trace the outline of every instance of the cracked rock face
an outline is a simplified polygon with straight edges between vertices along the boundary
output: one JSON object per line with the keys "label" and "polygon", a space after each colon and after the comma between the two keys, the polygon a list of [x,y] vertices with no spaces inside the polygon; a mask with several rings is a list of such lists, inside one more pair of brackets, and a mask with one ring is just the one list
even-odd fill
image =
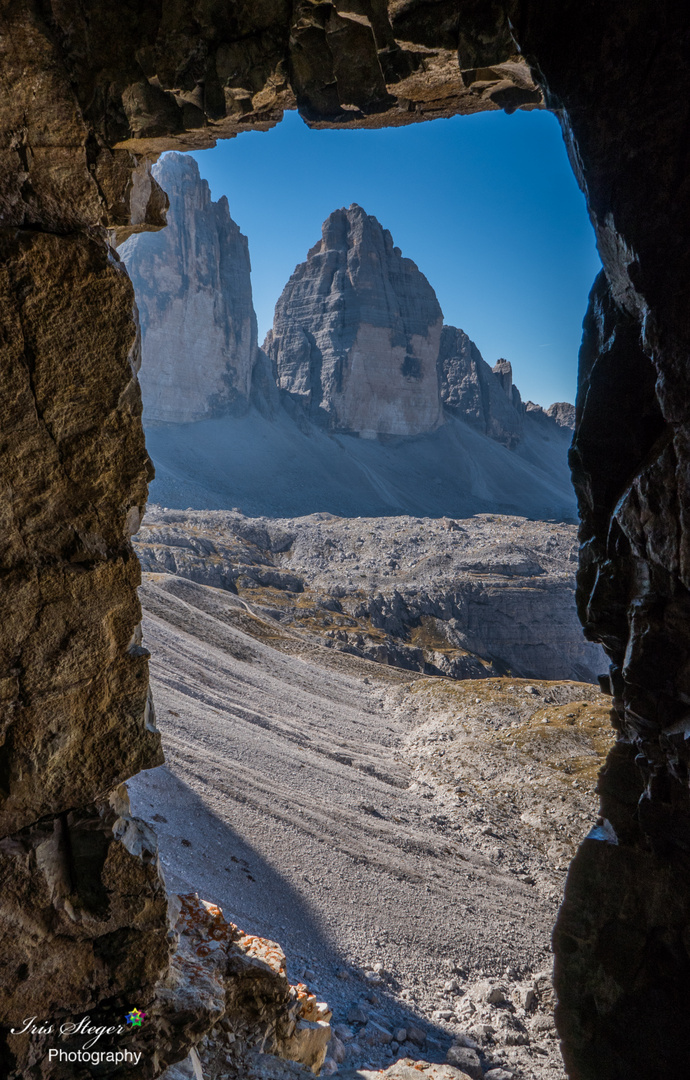
{"label": "cracked rock face", "polygon": [[[446,412],[468,422],[483,433],[514,450],[523,437],[525,409],[512,379],[512,364],[502,359],[492,368],[485,362],[476,346],[462,330],[442,324],[442,314],[434,290],[415,264],[394,247],[391,234],[355,203],[350,208],[334,211],[323,225],[322,239],[295,270],[276,306],[273,329],[269,333],[263,347],[272,360],[279,388],[305,409],[309,416],[333,430],[372,438],[379,435],[410,436],[433,431],[443,423]],[[561,427],[555,416],[536,407],[543,426]]]}
{"label": "cracked rock face", "polygon": [[[206,1076],[248,1074],[254,1057],[267,1054],[267,1068],[281,1069],[277,1058],[303,1065],[295,1074],[306,1077],[321,1070],[330,1036],[330,1009],[302,984],[290,985],[286,973],[286,957],[277,943],[244,932],[224,918],[222,910],[193,894],[171,897],[176,914],[175,929],[178,941],[167,986],[160,990],[157,1007],[165,1013],[176,1044],[172,1060],[180,1056],[178,1049],[199,1041],[212,1027],[213,1039],[205,1039],[198,1052]],[[164,1074],[164,1080],[186,1075],[183,1065],[179,1071],[175,1066]]]}
{"label": "cracked rock face", "polygon": [[445,409],[467,421],[490,437],[512,449],[521,441],[524,427],[524,411],[519,392],[512,382],[512,365],[506,360],[499,361],[492,369],[484,360],[474,342],[460,329],[450,326],[443,326],[438,359],[441,395]]}
{"label": "cracked rock face", "polygon": [[2,390],[5,440],[3,518],[3,696],[0,834],[4,836],[41,818],[92,802],[137,770],[161,762],[160,744],[148,703],[147,652],[138,644],[137,629],[142,612],[134,591],[141,577],[128,540],[143,513],[148,467],[140,421],[140,396],[135,374],[138,357],[132,288],[121,264],[97,241],[77,233],[62,237],[30,231],[0,236],[0,287],[3,296],[4,374]]}
{"label": "cracked rock face", "polygon": [[[216,138],[276,122],[295,102],[311,124],[380,126],[485,109],[548,106],[558,115],[597,236],[606,276],[593,292],[585,340],[573,464],[583,518],[580,608],[590,637],[604,643],[612,660],[611,687],[621,740],[602,779],[603,808],[620,842],[587,841],[575,860],[556,939],[559,1024],[572,1080],[661,1079],[687,1070],[688,961],[690,809],[686,725],[689,631],[686,530],[690,255],[687,243],[690,202],[685,144],[689,93],[687,15],[679,3],[618,0],[605,4],[473,0],[460,6],[423,2],[345,5],[327,2],[150,5],[65,1],[7,6],[0,17],[4,94],[0,108],[3,381],[4,595],[2,646],[3,830],[13,835],[64,810],[85,810],[111,785],[157,758],[156,738],[146,723],[146,659],[137,646],[136,570],[126,536],[140,516],[148,470],[130,364],[135,338],[131,293],[99,230],[161,228],[165,201],[142,155],[212,145]],[[4,949],[13,948],[15,929],[4,922]]]}
{"label": "cracked rock face", "polygon": [[372,437],[379,435],[415,435],[435,429],[442,422],[436,361],[443,317],[433,289],[418,268],[395,247],[390,233],[355,203],[347,209],[335,210],[323,225],[321,241],[310,250],[306,261],[297,267],[276,305],[273,328],[263,346],[275,365],[279,387],[304,405],[310,416],[334,430]]}
{"label": "cracked rock face", "polygon": [[[48,1050],[58,1045],[68,1052],[81,1050],[87,1038],[76,1035],[61,1042],[52,1033],[26,1031],[26,1017],[39,1017],[37,1024],[51,1024],[54,1033],[62,1023],[76,1022],[84,1013],[97,1012],[99,1025],[124,1025],[124,1015],[136,1000],[139,1008],[149,1009],[158,982],[169,964],[167,897],[159,870],[156,837],[148,826],[130,816],[127,794],[122,787],[106,802],[44,820],[0,841],[0,870],[3,886],[0,1010],[17,1034],[8,1036],[0,1054],[3,1075],[10,1080],[67,1080],[74,1075],[74,1064],[48,1060]],[[127,1049],[150,1057],[158,1030],[153,1027],[126,1041]],[[152,1075],[150,1067],[140,1075]]]}
{"label": "cracked rock face", "polygon": [[145,421],[187,422],[244,410],[248,404],[253,366],[257,356],[257,326],[252,300],[248,243],[230,215],[226,196],[214,203],[207,182],[200,177],[196,161],[191,156],[170,153],[153,167],[153,176],[170,198],[166,229],[158,233],[133,235],[118,249],[136,289],[145,362],[140,373]]}

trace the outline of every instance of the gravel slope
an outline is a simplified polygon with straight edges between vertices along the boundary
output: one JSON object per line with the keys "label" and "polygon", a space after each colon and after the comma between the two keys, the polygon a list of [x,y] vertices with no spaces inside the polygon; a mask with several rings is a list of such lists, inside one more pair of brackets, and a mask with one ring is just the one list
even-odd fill
{"label": "gravel slope", "polygon": [[349,517],[410,514],[418,516],[466,516],[481,512],[516,513],[542,519],[577,521],[577,509],[566,458],[571,432],[566,429],[542,430],[540,423],[527,423],[524,439],[513,452],[455,417],[449,417],[438,431],[416,437],[373,440],[329,432],[301,417],[297,423],[281,408],[270,418],[253,409],[244,417],[227,417],[184,424],[149,424],[146,428],[147,447],[157,470],[150,491],[152,501],[172,508],[229,509],[238,507],[247,515],[301,516],[324,511]]}
{"label": "gravel slope", "polygon": [[[396,1052],[442,1062],[449,1045],[465,1031],[483,1051],[485,1067],[499,1059],[524,1076],[553,1080],[562,1076],[550,1019],[516,1014],[530,1045],[508,1047],[500,1034],[486,1034],[488,1004],[473,989],[484,975],[498,980],[507,971],[515,1002],[536,973],[549,966],[549,935],[565,873],[550,864],[549,843],[569,849],[594,821],[593,765],[605,748],[607,722],[592,685],[535,683],[529,693],[519,680],[485,680],[462,684],[388,668],[315,644],[266,616],[254,616],[245,601],[227,592],[166,574],[147,574],[142,589],[145,643],[152,652],[152,681],[167,763],[128,782],[135,813],[156,824],[166,879],[173,890],[198,892],[246,929],[279,941],[288,955],[292,980],[305,977],[353,1037],[344,1039],[342,1067],[380,1066],[395,1060],[390,1044],[370,1045],[371,1020],[388,1031],[419,1026],[423,1047],[408,1041]],[[558,709],[567,701],[595,701],[573,745],[562,742],[563,765],[587,758],[571,820],[553,823],[543,789],[529,805],[511,804],[482,777],[496,755],[488,743],[485,763],[476,727],[482,712],[496,725],[530,724],[538,709]],[[474,725],[473,790],[470,804],[452,789],[452,763],[438,769],[432,760],[441,734],[446,739],[460,714]],[[529,768],[551,791],[553,770],[532,753]],[[363,1009],[370,1023],[347,1021],[353,1007]],[[463,687],[473,691],[460,705],[453,695]],[[424,697],[436,692],[447,695],[439,705]],[[521,814],[538,815],[527,826]]]}

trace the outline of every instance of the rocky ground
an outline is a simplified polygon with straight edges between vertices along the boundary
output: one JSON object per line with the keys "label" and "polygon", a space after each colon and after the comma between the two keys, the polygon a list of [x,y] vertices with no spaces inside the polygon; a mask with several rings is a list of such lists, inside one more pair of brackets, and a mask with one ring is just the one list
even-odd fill
{"label": "rocky ground", "polygon": [[502,675],[593,681],[606,664],[601,649],[584,641],[575,610],[576,527],[570,525],[495,514],[480,514],[464,519],[411,517],[345,518],[323,513],[292,519],[251,518],[225,511],[177,511],[151,506],[135,543],[144,570],[170,572],[236,593],[256,611],[324,645],[365,658],[419,672],[462,679]]}
{"label": "rocky ground", "polygon": [[[593,685],[507,677],[459,682],[383,665],[328,647],[263,603],[253,610],[241,585],[236,594],[168,573],[148,572],[142,590],[145,644],[152,652],[152,681],[167,763],[128,782],[135,813],[156,825],[167,883],[177,893],[197,892],[247,931],[279,942],[287,955],[290,982],[303,982],[333,1010],[331,1040],[323,1072],[365,1079],[385,1068],[391,1080],[426,1074],[428,1080],[488,1079],[563,1080],[553,1021],[549,941],[569,856],[596,822],[594,777],[611,740],[606,700]],[[299,1067],[246,1050],[240,1066],[236,1036],[220,1027],[199,1049],[205,1079],[297,1076]],[[309,557],[293,543],[293,564],[274,566],[273,572],[296,575]],[[354,521],[351,544],[358,544],[362,523]]]}

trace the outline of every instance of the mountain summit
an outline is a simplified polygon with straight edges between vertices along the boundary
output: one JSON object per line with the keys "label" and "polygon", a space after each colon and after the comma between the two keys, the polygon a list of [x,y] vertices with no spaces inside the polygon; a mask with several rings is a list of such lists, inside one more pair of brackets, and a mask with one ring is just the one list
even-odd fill
{"label": "mountain summit", "polygon": [[[453,415],[513,450],[523,439],[527,410],[512,380],[511,362],[501,358],[492,369],[463,329],[443,325],[443,315],[432,286],[411,259],[404,258],[388,230],[356,204],[334,211],[322,225],[322,237],[293,273],[276,305],[273,327],[263,345],[273,363],[278,387],[315,422],[333,431],[368,437],[383,435],[414,436],[434,431]],[[562,427],[563,412],[556,415],[534,406],[544,427]]]}
{"label": "mountain summit", "polygon": [[276,306],[274,323],[262,349],[257,347],[247,241],[231,217],[226,198],[214,202],[193,158],[172,152],[155,164],[154,173],[171,198],[168,225],[161,233],[134,235],[119,249],[134,283],[142,330],[141,380],[148,447],[157,468],[151,497],[171,507],[242,508],[251,514],[297,516],[323,510],[347,516],[396,514],[460,516],[493,511],[572,519],[576,512],[566,459],[573,408],[560,403],[548,411],[520,399],[509,361],[501,358],[492,369],[463,329],[445,325],[433,287],[412,260],[404,257],[388,231],[358,204],[333,211],[323,225],[321,238],[291,275]]}
{"label": "mountain summit", "polygon": [[153,175],[169,196],[168,226],[159,232],[132,235],[119,249],[134,285],[140,316],[144,362],[140,374],[145,422],[189,422],[246,409],[250,393],[252,371],[257,358],[257,326],[252,297],[248,241],[230,215],[227,197],[213,201],[207,181],[201,178],[196,160],[187,154],[168,153],[153,166]]}
{"label": "mountain summit", "polygon": [[334,430],[364,435],[416,435],[434,430],[442,421],[437,362],[443,317],[434,290],[412,260],[403,257],[387,229],[355,203],[348,208],[334,211],[322,226],[322,237],[295,270],[276,305],[274,323],[263,346],[275,365],[279,387],[306,407],[310,417]]}

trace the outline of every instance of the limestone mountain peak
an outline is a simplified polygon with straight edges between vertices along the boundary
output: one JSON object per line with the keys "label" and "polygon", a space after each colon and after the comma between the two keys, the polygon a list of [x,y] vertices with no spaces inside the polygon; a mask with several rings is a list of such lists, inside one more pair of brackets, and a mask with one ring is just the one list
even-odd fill
{"label": "limestone mountain peak", "polygon": [[379,221],[355,203],[333,211],[323,224],[321,240],[309,250],[306,261],[297,266],[276,305],[273,328],[263,345],[273,360],[280,388],[304,406],[312,417],[332,429],[365,435],[414,435],[435,429],[443,421],[436,364],[443,317],[433,288],[411,259],[405,259]]}
{"label": "limestone mountain peak", "polygon": [[[315,247],[322,251],[345,248],[354,255],[362,247],[381,253],[390,259],[399,259],[407,270],[420,273],[414,261],[402,255],[401,249],[394,244],[391,232],[381,224],[375,216],[370,214],[359,204],[354,202],[347,208],[340,208],[333,211],[322,225],[322,240]],[[435,292],[423,274],[420,275],[435,299]]]}
{"label": "limestone mountain peak", "polygon": [[226,196],[214,201],[207,181],[201,178],[196,160],[188,154],[170,153],[163,156],[152,169],[155,177],[170,199],[166,228],[156,234],[142,233],[130,237],[119,249],[134,284],[141,323],[144,362],[140,376],[146,421],[188,422],[244,409],[249,401],[253,368],[257,357],[257,327],[252,298],[248,241],[232,218]]}
{"label": "limestone mountain peak", "polygon": [[526,424],[559,431],[572,425],[572,407],[560,403],[547,413],[538,406],[523,405],[509,361],[501,357],[492,369],[463,330],[446,325],[434,289],[412,259],[405,257],[381,222],[356,202],[333,210],[322,224],[321,237],[295,269],[276,305],[273,327],[265,339],[265,353],[257,347],[248,244],[232,217],[226,197],[215,202],[193,156],[170,152],[153,167],[156,178],[170,198],[167,228],[160,233],[134,235],[119,249],[134,282],[141,319],[144,360],[141,375],[146,421],[180,423],[244,412],[251,402],[274,416],[281,403],[329,430],[367,438],[427,435],[457,418],[513,450],[522,442]]}

